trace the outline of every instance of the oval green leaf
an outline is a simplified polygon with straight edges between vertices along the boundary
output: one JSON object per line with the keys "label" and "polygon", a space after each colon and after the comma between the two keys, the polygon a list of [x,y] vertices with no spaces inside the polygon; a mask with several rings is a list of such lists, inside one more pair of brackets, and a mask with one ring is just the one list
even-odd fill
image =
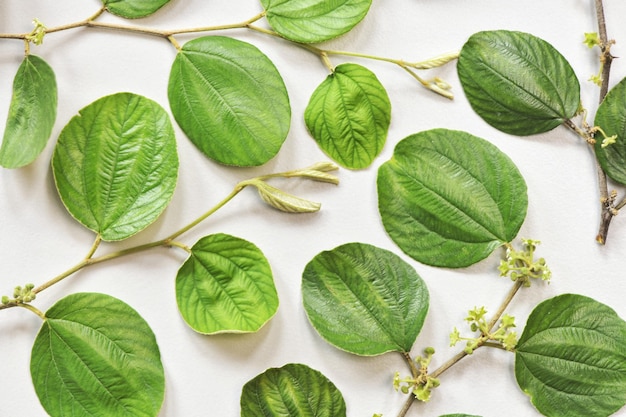
{"label": "oval green leaf", "polygon": [[458,74],[464,91],[474,111],[488,123],[497,129],[507,133],[523,136],[536,134],[552,130],[577,113],[580,105],[580,85],[572,68],[562,55],[551,45],[545,41],[527,33],[499,30],[480,32],[472,35],[462,49],[457,64]]}
{"label": "oval green leaf", "polygon": [[264,164],[276,155],[286,138],[290,127],[291,111],[287,91],[281,76],[271,61],[253,45],[227,37],[207,36],[186,43],[176,57],[171,70],[168,89],[169,102],[176,121],[195,146],[208,157],[222,164],[241,166],[256,166]]}
{"label": "oval green leaf", "polygon": [[607,137],[616,136],[615,142],[609,145],[603,144],[603,138],[600,132],[596,133],[596,139],[595,150],[597,158],[603,169],[610,178],[619,183],[626,184],[626,77],[611,89],[599,107],[596,114],[594,125],[601,127]]}
{"label": "oval green leaf", "polygon": [[385,143],[391,118],[391,105],[386,91],[373,72],[362,66],[348,63],[337,66],[334,71],[314,92],[305,111],[305,121],[308,129],[323,150],[334,160],[345,167],[352,169],[361,169],[369,166],[381,151]]}
{"label": "oval green leaf", "polygon": [[371,5],[372,0],[341,0],[337,1],[319,0],[300,0],[296,1],[284,0],[260,0],[266,11],[266,17],[271,27],[282,36],[292,41],[304,43],[311,43],[327,41],[348,32],[362,20],[367,14]]}
{"label": "oval green leaf", "polygon": [[393,253],[367,244],[349,243],[319,254],[305,267],[302,280],[303,305],[312,325],[325,340],[342,350],[361,355],[378,355],[390,351],[409,352],[420,332],[429,307],[429,295],[426,285],[413,268]]}
{"label": "oval green leaf", "polygon": [[57,88],[55,75],[51,67],[41,58],[31,55],[27,55],[22,62],[14,79],[13,86],[13,93],[2,144],[0,148],[0,165],[6,168],[18,168],[29,164],[37,158],[46,146],[56,119],[57,105]]}
{"label": "oval green leaf", "polygon": [[65,127],[61,133],[52,158],[53,173],[58,191],[65,206],[74,218],[88,228],[101,235],[103,240],[121,240],[133,235],[153,222],[169,204],[176,185],[178,169],[178,158],[173,127],[165,110],[157,103],[144,97],[128,93],[120,93],[99,99],[81,110]]}
{"label": "oval green leaf", "polygon": [[240,402],[241,406],[241,417],[267,417],[290,416],[323,417],[346,417],[346,405],[341,393],[332,382],[319,372],[305,365],[299,364],[288,364],[280,368],[271,368],[246,383],[243,388]]}
{"label": "oval green leaf", "polygon": [[96,415],[104,417],[153,417],[158,415],[164,396],[164,371],[161,363],[159,349],[153,333],[148,325],[138,313],[120,300],[103,294],[79,293],[65,297],[48,310],[45,321],[34,342],[30,366],[33,383],[41,404],[50,416],[92,417]]}
{"label": "oval green leaf", "polygon": [[394,242],[407,254],[416,260],[425,264],[443,267],[467,267],[485,258],[498,247],[514,239],[523,223],[528,205],[526,184],[518,169],[508,157],[487,141],[464,132],[441,129],[434,129],[409,136],[397,144],[392,158],[380,167],[377,180],[379,209],[385,229]]}
{"label": "oval green leaf", "polygon": [[102,0],[102,2],[108,11],[114,14],[125,18],[132,19],[140,18],[148,16],[154,13],[170,1],[171,0]]}
{"label": "oval green leaf", "polygon": [[190,256],[179,269],[176,280],[176,297],[179,310],[187,324],[197,332],[205,334],[212,334],[228,332],[255,332],[273,317],[277,310],[279,302],[270,266],[262,252],[253,244],[242,239],[224,234],[216,234],[202,238],[192,247]]}
{"label": "oval green leaf", "polygon": [[529,317],[516,349],[515,374],[520,388],[529,395],[534,406],[543,414],[549,416],[590,417],[607,417],[626,404],[626,323],[611,308],[590,298],[572,294],[565,294],[543,302],[536,307]]}

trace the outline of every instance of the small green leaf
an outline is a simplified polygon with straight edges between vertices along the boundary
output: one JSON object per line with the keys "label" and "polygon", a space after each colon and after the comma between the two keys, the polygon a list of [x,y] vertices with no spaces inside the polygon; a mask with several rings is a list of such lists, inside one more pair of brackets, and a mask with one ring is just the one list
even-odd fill
{"label": "small green leaf", "polygon": [[460,80],[465,93],[474,111],[493,127],[507,133],[523,136],[546,132],[555,128],[578,112],[580,101],[580,86],[572,68],[562,55],[551,45],[545,41],[527,33],[499,30],[480,32],[472,35],[462,49],[459,58],[457,67]]}
{"label": "small green leaf", "polygon": [[549,416],[586,417],[607,417],[626,404],[626,323],[611,308],[590,298],[572,294],[565,294],[543,302],[536,307],[529,317],[516,349],[515,374],[520,388],[530,396],[532,402],[542,414]]}
{"label": "small green leaf", "polygon": [[603,140],[599,133],[596,136],[596,140],[595,149],[598,160],[604,170],[611,179],[621,184],[626,184],[626,77],[613,87],[609,92],[599,107],[596,114],[595,121],[595,125],[600,127],[607,136],[617,135],[615,142],[607,146],[603,146]]}
{"label": "small green leaf", "polygon": [[429,305],[429,295],[425,284],[413,268],[396,255],[388,251],[369,245],[358,243],[349,243],[319,254],[305,267],[302,280],[303,301],[306,313],[313,326],[325,340],[339,348],[352,353],[371,356],[391,351],[409,352],[422,327]]}
{"label": "small green leaf", "polygon": [[273,317],[278,307],[278,298],[270,266],[263,254],[255,245],[242,239],[224,234],[217,234],[203,237],[192,247],[190,256],[179,269],[176,280],[176,297],[179,309],[186,323],[199,333],[210,334],[229,332],[255,332]]}
{"label": "small green leaf", "polygon": [[348,32],[364,18],[369,10],[372,0],[341,0],[337,1],[319,0],[300,0],[296,1],[284,0],[260,0],[266,11],[266,17],[271,27],[282,36],[295,42],[310,43],[326,41]]}
{"label": "small green leaf", "polygon": [[102,0],[103,4],[109,12],[122,17],[130,19],[141,18],[148,16],[154,13],[170,1],[171,0]]}
{"label": "small green leaf", "polygon": [[31,55],[27,55],[22,62],[14,79],[13,86],[13,96],[11,102],[2,144],[0,148],[0,165],[6,168],[18,168],[29,164],[36,159],[46,146],[56,119],[57,105],[57,88],[55,76],[51,67],[41,58]]}
{"label": "small green leaf", "polygon": [[33,345],[30,368],[35,390],[44,409],[53,417],[69,416],[76,417],[154,417],[158,415],[164,396],[164,373],[157,344],[154,335],[148,325],[138,313],[122,301],[106,295],[91,293],[78,293],[63,298],[46,312],[46,319]]}
{"label": "small green leaf", "polygon": [[168,96],[173,115],[184,132],[200,151],[219,163],[241,166],[256,166],[264,164],[276,155],[286,138],[290,127],[291,111],[288,95],[283,80],[272,62],[253,45],[227,37],[207,36],[187,42],[177,56],[171,70],[168,89]]}
{"label": "small green leaf", "polygon": [[266,417],[289,416],[324,417],[346,417],[346,405],[341,393],[332,382],[319,372],[305,365],[299,364],[288,364],[280,368],[271,368],[246,383],[243,388],[240,402],[241,406],[241,417]]}
{"label": "small green leaf", "polygon": [[375,75],[366,68],[356,64],[343,64],[336,67],[334,72],[314,91],[305,112],[305,121],[309,131],[324,151],[339,164],[351,169],[360,169],[369,166],[381,151],[386,140],[391,117],[391,105],[386,91]]}
{"label": "small green leaf", "polygon": [[166,112],[159,104],[144,97],[128,93],[121,93],[101,98],[81,110],[65,127],[61,133],[52,158],[53,173],[58,191],[64,204],[73,217],[88,228],[101,235],[103,240],[122,240],[138,232],[153,222],[169,204],[176,185],[178,168],[178,159],[173,128]]}
{"label": "small green leaf", "polygon": [[392,158],[380,167],[377,180],[379,209],[385,229],[395,243],[406,253],[418,261],[429,265],[445,267],[465,267],[484,259],[498,247],[514,239],[522,225],[528,205],[526,184],[519,171],[510,159],[489,142],[464,132],[441,129],[436,129],[412,135],[399,142]]}

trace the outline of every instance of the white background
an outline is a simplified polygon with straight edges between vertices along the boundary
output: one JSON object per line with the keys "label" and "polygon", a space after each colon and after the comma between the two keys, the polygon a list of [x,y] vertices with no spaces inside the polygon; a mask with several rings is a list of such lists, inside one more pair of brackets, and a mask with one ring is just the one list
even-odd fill
{"label": "white background", "polygon": [[[542,240],[538,253],[546,258],[553,271],[553,283],[524,289],[509,308],[521,329],[534,304],[561,293],[580,293],[609,305],[626,318],[624,269],[626,265],[626,223],[619,215],[613,222],[606,247],[594,243],[600,213],[592,157],[586,144],[564,128],[524,139],[497,132],[471,111],[458,82],[454,63],[422,75],[439,76],[451,83],[457,98],[452,102],[424,90],[400,68],[385,63],[351,59],[373,70],[387,89],[392,103],[392,121],[386,147],[370,168],[359,171],[340,170],[341,185],[278,181],[273,184],[323,204],[319,214],[287,215],[264,205],[253,190],[246,190],[204,224],[180,239],[190,245],[204,235],[221,232],[247,239],[259,247],[271,263],[281,304],[277,316],[256,334],[200,336],[185,325],[176,308],[173,279],[185,256],[183,251],[161,249],[86,269],[40,294],[34,305],[44,311],[68,293],[91,291],[114,295],[134,307],[152,326],[160,346],[166,377],[166,396],[160,417],[237,416],[242,385],[265,369],[302,362],[326,374],[344,394],[349,416],[396,415],[406,398],[392,389],[393,372],[408,373],[402,358],[395,353],[369,359],[344,353],[325,343],[309,325],[301,303],[300,284],[303,267],[318,253],[348,242],[370,243],[395,252],[414,266],[430,287],[431,305],[427,320],[412,352],[417,356],[426,345],[436,347],[433,369],[461,349],[448,347],[448,335],[454,326],[463,327],[467,309],[482,305],[494,312],[512,284],[496,272],[501,252],[463,271],[424,267],[404,255],[388,238],[378,217],[375,181],[378,167],[391,157],[395,144],[410,134],[437,127],[464,130],[491,141],[514,160],[528,183],[529,211],[519,236]],[[95,236],[74,221],[59,201],[48,164],[58,133],[78,110],[105,95],[127,90],[151,98],[168,109],[167,80],[176,51],[167,41],[147,36],[92,29],[79,29],[47,35],[42,46],[31,48],[55,69],[59,90],[58,118],[48,147],[32,165],[19,170],[0,170],[0,294],[11,295],[13,286],[31,282],[39,285],[83,259]],[[550,42],[569,60],[581,81],[583,102],[593,117],[599,90],[586,80],[597,71],[597,52],[582,45],[584,32],[597,31],[593,0],[508,1],[498,0],[374,0],[369,14],[353,32],[329,43],[328,48],[362,52],[414,61],[460,49],[470,35],[484,29],[508,29],[529,32]],[[305,130],[303,113],[310,95],[329,73],[316,56],[278,39],[242,30],[221,33],[255,44],[272,59],[283,76],[290,95],[293,116],[291,131],[278,156],[261,168],[243,169],[220,166],[201,155],[176,126],[181,165],[178,186],[171,205],[155,224],[126,242],[102,245],[98,254],[161,238],[183,226],[226,196],[238,181],[266,173],[293,169],[328,159]],[[430,404],[415,404],[409,415],[432,416],[460,412],[490,417],[538,415],[514,381],[512,353],[483,348],[444,374]],[[42,321],[24,308],[0,311],[0,416],[45,416],[31,385],[29,371],[30,348]],[[152,17],[129,23],[160,28],[184,28],[239,22],[260,13],[261,5],[255,0],[174,0]],[[0,7],[0,32],[29,32],[35,16],[50,27],[85,19],[101,7],[96,0],[2,0]],[[23,56],[23,42],[0,39],[0,120],[5,120],[10,99],[12,79]],[[605,0],[609,34],[619,41],[613,50],[616,56],[626,56],[626,1]],[[626,62],[619,59],[614,62],[612,85],[626,75]],[[176,37],[181,44],[200,35]],[[101,20],[128,23],[110,15]],[[332,57],[335,66],[346,60]]]}

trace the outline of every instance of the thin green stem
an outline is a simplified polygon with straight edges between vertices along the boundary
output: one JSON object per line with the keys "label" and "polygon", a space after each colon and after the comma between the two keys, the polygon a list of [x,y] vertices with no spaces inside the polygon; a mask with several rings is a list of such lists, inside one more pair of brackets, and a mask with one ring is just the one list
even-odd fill
{"label": "thin green stem", "polygon": [[519,280],[519,279],[515,281],[514,285],[506,296],[504,300],[492,318],[488,325],[489,332],[491,332],[498,322],[503,314],[510,304],[513,299],[525,282],[524,280]]}
{"label": "thin green stem", "polygon": [[214,213],[225,205],[231,200],[240,192],[247,186],[240,183],[233,189],[229,195],[222,200],[212,208],[195,220],[177,231],[173,233],[163,240],[163,242],[170,242],[188,231],[196,226]]}
{"label": "thin green stem", "polygon": [[29,304],[23,303],[18,303],[17,306],[24,308],[34,313],[41,318],[41,319],[46,320],[46,317],[44,313],[35,307]]}
{"label": "thin green stem", "polygon": [[85,259],[89,259],[92,258],[99,246],[102,240],[101,236],[99,233],[96,237],[96,238],[92,247],[86,256]]}
{"label": "thin green stem", "polygon": [[417,368],[416,367],[414,359],[411,357],[410,353],[406,352],[401,352],[401,354],[406,361],[413,378],[417,378],[419,376],[419,372]]}

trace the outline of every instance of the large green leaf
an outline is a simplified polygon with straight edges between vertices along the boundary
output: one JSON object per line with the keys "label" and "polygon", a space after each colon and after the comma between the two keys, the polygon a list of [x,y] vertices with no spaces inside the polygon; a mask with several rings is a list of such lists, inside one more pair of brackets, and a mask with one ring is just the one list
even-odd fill
{"label": "large green leaf", "polygon": [[500,30],[480,32],[472,35],[462,49],[458,61],[458,74],[465,93],[474,111],[492,126],[504,132],[522,136],[545,132],[553,129],[577,113],[580,102],[580,88],[579,83],[571,66],[555,48],[545,41],[527,33]]}
{"label": "large green leaf", "polygon": [[616,142],[607,146],[603,146],[603,139],[600,133],[596,133],[596,138],[595,151],[599,162],[607,175],[615,181],[622,184],[626,184],[626,77],[609,92],[599,107],[596,114],[594,125],[601,127],[607,136],[617,135]]}
{"label": "large green leaf", "polygon": [[385,229],[397,245],[408,255],[425,264],[446,267],[465,267],[484,259],[498,247],[514,239],[525,217],[528,203],[525,182],[517,168],[509,158],[489,142],[464,132],[441,129],[434,129],[409,136],[396,145],[393,157],[381,166],[378,173],[378,187],[379,209]]}
{"label": "large green leaf", "polygon": [[263,254],[255,245],[242,239],[224,234],[215,234],[200,239],[191,249],[191,255],[179,270],[176,281],[176,296],[179,309],[184,319],[195,331],[205,334],[211,334],[227,332],[254,332],[261,328],[276,313],[279,303],[270,266]]}
{"label": "large green leaf", "polygon": [[207,36],[187,42],[177,56],[172,67],[169,81],[168,96],[173,115],[184,132],[201,152],[220,163],[241,166],[257,166],[265,163],[277,154],[289,131],[291,115],[289,98],[283,81],[272,61],[253,45],[227,37]]}
{"label": "large green leaf", "polygon": [[22,62],[14,79],[13,86],[13,96],[11,102],[2,144],[0,148],[0,165],[6,168],[18,168],[29,164],[34,161],[46,146],[56,119],[57,103],[57,88],[55,76],[51,67],[41,58],[31,55],[27,55]]}
{"label": "large green leaf", "polygon": [[282,36],[293,41],[304,43],[321,42],[334,38],[349,31],[365,17],[371,5],[372,0],[300,0],[296,1],[286,0],[260,0],[266,11],[266,17],[272,28]]}
{"label": "large green leaf", "polygon": [[319,372],[305,365],[299,364],[288,364],[280,368],[271,368],[246,383],[243,388],[241,398],[241,417],[271,417],[288,416],[311,417],[346,417],[346,405],[341,393],[332,382]]}
{"label": "large green leaf", "polygon": [[41,403],[50,416],[93,417],[153,417],[158,415],[164,396],[164,373],[157,344],[154,335],[148,325],[138,313],[122,301],[107,295],[91,293],[78,293],[63,298],[46,312],[46,319],[35,341],[31,356],[31,374],[34,386]]}
{"label": "large green leaf", "polygon": [[531,397],[532,402],[543,415],[550,416],[586,417],[604,417],[612,414],[626,404],[626,323],[611,308],[587,297],[571,294],[565,294],[543,302],[536,307],[529,317],[516,349],[515,374],[520,388]]}
{"label": "large green leaf", "polygon": [[376,156],[381,152],[386,140],[391,117],[391,105],[386,91],[375,75],[365,67],[350,63],[337,66],[334,71],[314,92],[305,111],[305,121],[309,131],[324,151],[338,163],[348,168],[355,169],[365,168],[371,164]]}
{"label": "large green leaf", "polygon": [[413,268],[393,253],[367,244],[349,243],[319,254],[306,266],[303,274],[302,285],[303,301],[306,313],[313,326],[325,340],[339,348],[359,355],[376,355],[391,351],[409,352],[422,327],[429,305],[429,295],[425,284]]}
{"label": "large green leaf", "polygon": [[154,13],[171,0],[102,0],[103,4],[109,12],[122,17],[132,19],[145,17]]}
{"label": "large green leaf", "polygon": [[99,99],[81,110],[65,127],[61,133],[53,155],[52,164],[56,185],[62,200],[68,210],[79,222],[100,235],[105,240],[121,240],[133,235],[153,222],[167,206],[173,194],[177,182],[178,159],[173,128],[165,110],[155,102],[144,97],[128,93],[120,93]]}

